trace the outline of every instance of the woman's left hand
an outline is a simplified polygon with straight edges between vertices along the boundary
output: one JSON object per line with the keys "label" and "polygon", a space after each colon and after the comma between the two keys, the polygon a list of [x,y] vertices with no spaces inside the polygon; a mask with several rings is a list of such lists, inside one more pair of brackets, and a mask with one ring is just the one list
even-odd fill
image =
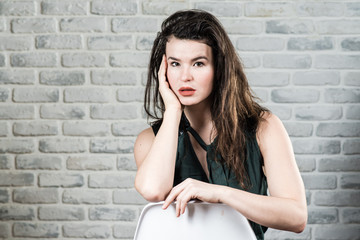
{"label": "woman's left hand", "polygon": [[206,202],[215,203],[219,202],[219,191],[222,186],[207,183],[194,179],[188,178],[178,185],[173,188],[170,192],[165,201],[163,205],[163,209],[165,209],[176,199],[176,215],[177,217],[184,213],[188,202],[193,199],[197,199]]}

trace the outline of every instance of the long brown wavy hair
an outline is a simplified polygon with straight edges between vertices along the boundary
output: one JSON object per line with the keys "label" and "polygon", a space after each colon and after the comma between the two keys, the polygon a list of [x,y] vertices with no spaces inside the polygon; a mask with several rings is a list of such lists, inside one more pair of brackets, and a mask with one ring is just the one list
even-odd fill
{"label": "long brown wavy hair", "polygon": [[246,135],[255,133],[264,112],[268,110],[257,103],[256,98],[252,93],[243,70],[243,67],[234,47],[220,22],[211,14],[207,12],[199,10],[186,10],[177,12],[170,16],[162,23],[161,32],[158,33],[153,45],[149,66],[148,78],[145,93],[144,106],[147,116],[161,122],[165,110],[165,106],[159,91],[158,71],[165,51],[167,41],[173,36],[180,39],[201,41],[210,46],[213,54],[215,75],[212,96],[213,101],[210,109],[217,135],[216,150],[222,156],[224,163],[234,171],[241,187],[247,190],[250,186],[245,164],[246,162]]}

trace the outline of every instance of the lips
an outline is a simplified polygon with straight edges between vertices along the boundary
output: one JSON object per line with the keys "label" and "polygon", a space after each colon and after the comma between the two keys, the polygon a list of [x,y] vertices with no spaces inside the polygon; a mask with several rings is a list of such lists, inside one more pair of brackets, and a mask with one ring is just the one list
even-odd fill
{"label": "lips", "polygon": [[194,94],[196,90],[190,87],[183,87],[179,89],[179,91],[180,95],[185,96],[190,96]]}

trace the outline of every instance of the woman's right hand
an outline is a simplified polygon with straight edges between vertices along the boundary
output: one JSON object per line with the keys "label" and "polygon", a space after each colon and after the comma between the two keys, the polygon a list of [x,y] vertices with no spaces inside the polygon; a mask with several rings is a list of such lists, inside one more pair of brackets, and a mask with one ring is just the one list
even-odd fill
{"label": "woman's right hand", "polygon": [[167,110],[172,109],[179,110],[183,110],[183,106],[180,102],[178,98],[172,90],[168,82],[166,77],[167,67],[167,62],[166,57],[164,54],[162,60],[158,73],[159,83],[159,90],[165,105],[165,109]]}

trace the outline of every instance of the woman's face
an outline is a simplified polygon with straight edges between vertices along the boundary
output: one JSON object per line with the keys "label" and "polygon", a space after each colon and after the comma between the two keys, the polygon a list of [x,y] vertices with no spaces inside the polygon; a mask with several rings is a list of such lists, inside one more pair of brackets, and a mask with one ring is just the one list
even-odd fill
{"label": "woman's face", "polygon": [[193,106],[201,103],[210,104],[210,100],[209,97],[213,89],[213,85],[214,71],[212,51],[211,47],[206,44],[199,41],[189,40],[183,40],[171,37],[166,45],[166,57],[168,65],[167,70],[167,78],[171,88],[184,106]]}

